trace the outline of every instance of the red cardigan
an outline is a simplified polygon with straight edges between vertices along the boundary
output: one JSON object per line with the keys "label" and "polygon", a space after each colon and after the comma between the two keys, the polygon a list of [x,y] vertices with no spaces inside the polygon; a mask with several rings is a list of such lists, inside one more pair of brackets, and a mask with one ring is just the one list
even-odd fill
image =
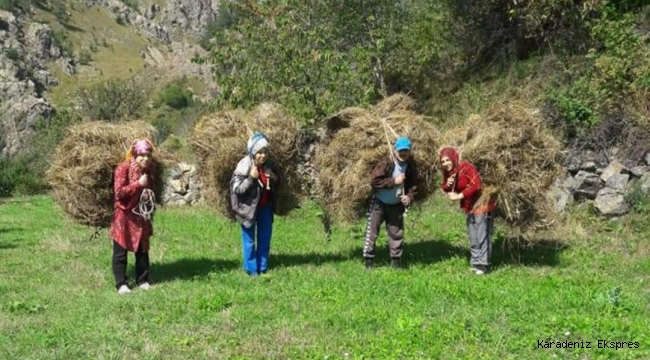
{"label": "red cardigan", "polygon": [[[490,212],[496,208],[496,204],[494,200],[490,200],[487,206],[481,206],[480,208],[474,209],[475,204],[481,196],[482,182],[480,175],[474,165],[466,161],[462,161],[459,165],[456,172],[447,173],[443,172],[442,190],[447,193],[451,192],[462,193],[463,197],[460,202],[460,207],[465,213],[472,214],[478,214]],[[447,186],[448,177],[456,173],[455,183],[451,186]]]}

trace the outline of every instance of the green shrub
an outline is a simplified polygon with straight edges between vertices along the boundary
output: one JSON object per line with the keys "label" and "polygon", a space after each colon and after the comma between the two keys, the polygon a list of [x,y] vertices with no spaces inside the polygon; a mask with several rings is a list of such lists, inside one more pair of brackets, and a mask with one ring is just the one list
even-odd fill
{"label": "green shrub", "polygon": [[12,12],[16,12],[23,11],[27,10],[30,6],[31,4],[31,0],[0,0],[0,9],[6,10]]}
{"label": "green shrub", "polygon": [[637,182],[632,188],[626,195],[626,199],[631,206],[634,211],[640,213],[650,213],[650,192],[644,191],[641,187],[640,183]]}
{"label": "green shrub", "polygon": [[64,54],[69,56],[72,55],[73,51],[72,45],[68,38],[66,33],[64,31],[60,30],[54,30],[53,33],[53,41],[55,45],[59,47]]}
{"label": "green shrub", "polygon": [[639,98],[638,93],[646,90],[650,84],[650,51],[642,35],[638,32],[635,18],[632,14],[619,12],[615,7],[605,5],[597,8],[596,16],[588,22],[593,45],[583,59],[573,59],[569,64],[569,79],[564,82],[569,84],[555,90],[550,98],[567,125],[582,130],[599,126],[601,118],[614,114],[623,112],[634,105],[631,99]]}
{"label": "green shrub", "polygon": [[[87,65],[92,61],[92,57],[91,53],[87,50],[83,50],[79,55],[78,62],[82,65]],[[92,47],[91,45],[91,49],[92,51]]]}
{"label": "green shrub", "polygon": [[12,48],[8,48],[5,53],[7,58],[12,61],[18,61],[21,57],[20,52],[19,54],[18,50]]}
{"label": "green shrub", "polygon": [[185,108],[192,105],[193,101],[193,95],[191,91],[184,89],[181,85],[177,83],[173,83],[168,85],[159,95],[160,102],[166,104],[166,105],[175,109],[180,109]]}
{"label": "green shrub", "polygon": [[128,118],[133,118],[141,116],[147,99],[145,92],[141,85],[133,80],[110,79],[87,87],[80,88],[77,93],[81,101],[81,106],[84,114],[88,119],[97,120],[116,121]]}
{"label": "green shrub", "polygon": [[196,122],[208,109],[202,104],[197,104],[197,105],[178,110],[167,107],[162,107],[157,109],[149,115],[148,120],[151,124],[155,126],[158,131],[158,135],[160,139],[165,139],[173,134],[182,137],[186,136],[193,128]]}
{"label": "green shrub", "polygon": [[47,187],[42,173],[38,173],[31,165],[35,157],[31,155],[23,155],[10,160],[6,159],[0,159],[0,197],[7,197],[18,194],[25,195],[40,193]]}
{"label": "green shrub", "polygon": [[35,134],[30,137],[30,147],[24,152],[12,159],[0,159],[0,197],[6,197],[18,194],[25,195],[41,193],[49,188],[45,180],[45,174],[56,147],[65,137],[70,126],[82,120],[78,115],[64,109],[59,111],[49,119],[39,119],[35,126]]}
{"label": "green shrub", "polygon": [[564,88],[551,93],[551,100],[557,108],[567,125],[576,128],[591,128],[599,124],[599,119],[595,109],[597,96],[592,92],[595,90],[590,87],[590,83],[584,79],[579,79],[572,84]]}
{"label": "green shrub", "polygon": [[67,10],[67,6],[65,2],[63,1],[55,1],[52,5],[52,13],[61,24],[68,24],[70,20],[70,16]]}

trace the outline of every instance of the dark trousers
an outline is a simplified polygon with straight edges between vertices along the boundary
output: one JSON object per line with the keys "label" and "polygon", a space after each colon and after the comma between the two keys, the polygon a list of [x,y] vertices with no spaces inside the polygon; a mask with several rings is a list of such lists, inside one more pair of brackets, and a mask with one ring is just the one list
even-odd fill
{"label": "dark trousers", "polygon": [[[127,278],[126,274],[128,251],[118,244],[117,242],[113,241],[113,250],[112,267],[117,289],[118,289],[123,285],[127,285],[128,278]],[[135,262],[136,282],[138,285],[149,281],[149,270],[150,266],[148,253],[139,249],[135,253],[136,264]]]}
{"label": "dark trousers", "polygon": [[372,199],[368,215],[363,255],[366,258],[374,258],[376,242],[382,222],[386,223],[387,234],[389,239],[390,253],[391,258],[401,258],[403,250],[404,226],[404,221],[403,217],[405,208],[402,204],[388,205],[375,198]]}

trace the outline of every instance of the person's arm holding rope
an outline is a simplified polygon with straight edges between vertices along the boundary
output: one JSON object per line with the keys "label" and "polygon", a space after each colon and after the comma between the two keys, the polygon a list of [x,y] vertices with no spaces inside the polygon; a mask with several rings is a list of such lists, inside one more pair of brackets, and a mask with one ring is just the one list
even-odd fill
{"label": "person's arm holding rope", "polygon": [[392,174],[389,170],[389,164],[382,162],[373,169],[371,176],[371,186],[376,189],[391,188],[404,183],[405,175],[401,174],[395,178],[393,178]]}
{"label": "person's arm holding rope", "polygon": [[233,193],[240,195],[245,193],[249,191],[254,185],[258,179],[259,175],[257,168],[253,163],[252,159],[247,157],[239,162],[237,166],[233,175],[232,182],[232,189]]}
{"label": "person's arm holding rope", "polygon": [[117,198],[123,201],[128,199],[135,194],[141,189],[148,185],[148,179],[146,174],[141,176],[137,181],[129,182],[128,174],[129,168],[128,164],[122,164],[116,169],[114,185],[114,191]]}
{"label": "person's arm holding rope", "polygon": [[473,165],[469,163],[463,163],[463,171],[459,172],[458,176],[463,176],[467,178],[468,185],[463,189],[457,189],[460,191],[457,193],[450,193],[450,200],[456,200],[469,199],[473,197],[480,191],[482,186],[482,182],[479,173]]}
{"label": "person's arm holding rope", "polygon": [[417,166],[415,162],[411,162],[407,169],[407,173],[405,183],[405,192],[404,196],[405,198],[401,200],[403,205],[408,207],[414,200],[417,195],[418,188],[419,182]]}

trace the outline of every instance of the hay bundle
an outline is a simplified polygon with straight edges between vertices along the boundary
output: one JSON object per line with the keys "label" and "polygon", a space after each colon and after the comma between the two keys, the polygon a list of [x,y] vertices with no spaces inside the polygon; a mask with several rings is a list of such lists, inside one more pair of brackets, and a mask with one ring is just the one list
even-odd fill
{"label": "hay bundle", "polygon": [[523,233],[549,225],[554,221],[554,214],[546,198],[547,191],[561,171],[562,155],[560,142],[555,138],[537,113],[518,104],[496,104],[482,116],[472,115],[464,126],[449,130],[444,136],[446,142],[458,148],[461,160],[468,160],[477,167],[486,186],[479,201],[479,205],[493,198],[497,198],[499,215],[503,218],[508,226]]}
{"label": "hay bundle", "polygon": [[298,123],[279,105],[271,103],[264,103],[248,113],[240,111],[223,111],[202,118],[195,127],[191,139],[191,143],[198,160],[200,178],[204,186],[204,196],[209,204],[226,217],[234,218],[230,205],[230,179],[238,161],[245,155],[247,139],[256,131],[260,131],[268,136],[270,143],[270,158],[280,167],[282,180],[274,190],[276,198],[275,212],[280,215],[286,214],[298,205],[300,199],[301,179],[297,172],[299,138],[300,134]]}
{"label": "hay bundle", "polygon": [[413,141],[413,154],[418,164],[420,183],[418,198],[423,199],[430,195],[436,187],[435,183],[437,164],[436,153],[439,135],[438,130],[423,117],[413,111],[414,101],[401,93],[385,99],[370,110],[355,108],[347,108],[327,119],[327,139],[316,157],[316,163],[319,170],[319,175],[316,187],[319,200],[333,218],[343,222],[354,221],[365,215],[372,190],[370,183],[370,174],[374,166],[384,157],[389,156],[392,150],[392,144],[398,136],[408,136]]}
{"label": "hay bundle", "polygon": [[[113,177],[116,166],[123,161],[126,152],[135,138],[146,137],[153,140],[156,135],[156,128],[144,122],[134,121],[116,124],[101,122],[87,122],[71,127],[68,131],[68,137],[60,143],[56,150],[53,161],[47,172],[47,179],[53,190],[55,200],[73,220],[85,225],[100,227],[109,226],[113,210]],[[155,153],[154,160],[156,182],[153,187],[158,202],[162,200],[162,191],[164,187],[163,172],[166,164],[160,160],[168,158],[161,153]]]}

